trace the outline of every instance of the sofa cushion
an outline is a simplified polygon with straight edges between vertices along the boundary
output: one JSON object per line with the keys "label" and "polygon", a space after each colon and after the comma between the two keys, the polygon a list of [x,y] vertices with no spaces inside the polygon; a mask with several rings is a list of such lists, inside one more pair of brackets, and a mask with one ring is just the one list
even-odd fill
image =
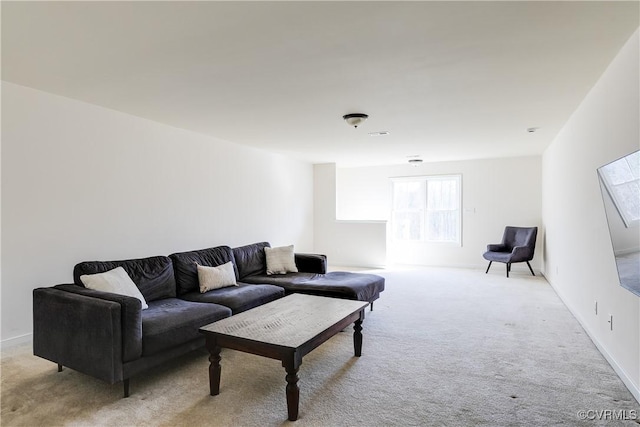
{"label": "sofa cushion", "polygon": [[264,249],[266,247],[270,247],[269,242],[261,242],[239,247],[233,249],[233,253],[238,271],[238,278],[241,280],[248,276],[259,274],[266,274],[266,259]]}
{"label": "sofa cushion", "polygon": [[186,293],[200,290],[196,263],[203,266],[215,267],[226,263],[230,261],[234,263],[234,271],[238,279],[238,273],[235,265],[234,254],[230,247],[226,246],[220,246],[199,250],[177,253],[175,253],[169,256],[173,263],[177,288],[177,295],[182,295]]}
{"label": "sofa cushion", "polygon": [[377,275],[361,273],[341,272],[332,272],[319,276],[312,281],[305,283],[305,287],[299,288],[298,292],[302,292],[321,295],[323,291],[328,291],[327,297],[334,292],[336,297],[340,297],[362,301],[371,301],[376,298],[384,290],[385,280],[383,277]]}
{"label": "sofa cushion", "polygon": [[282,287],[288,290],[288,285],[294,285],[303,284],[315,279],[320,275],[313,273],[307,273],[300,272],[296,273],[289,273],[281,275],[267,275],[266,273],[260,274],[255,274],[244,278],[242,282],[253,284],[268,284]]}
{"label": "sofa cushion", "polygon": [[242,279],[248,283],[262,283],[275,285],[283,287],[287,293],[302,293],[315,295],[350,299],[362,301],[374,301],[384,289],[385,279],[379,275],[345,272],[331,272],[326,274],[300,273],[290,273],[283,275],[255,275]]}
{"label": "sofa cushion", "polygon": [[77,264],[74,268],[73,274],[75,285],[84,286],[80,278],[81,275],[87,275],[101,273],[114,269],[118,267],[122,267],[139,289],[147,303],[159,299],[170,298],[176,296],[176,287],[171,260],[165,256],[156,256],[147,258],[113,261],[88,261]]}
{"label": "sofa cushion", "polygon": [[200,338],[199,328],[215,321],[231,316],[231,309],[217,304],[192,302],[174,298],[151,301],[148,309],[142,312],[142,356],[149,356],[169,348]]}
{"label": "sofa cushion", "polygon": [[180,296],[180,298],[190,301],[206,303],[213,303],[222,305],[231,309],[234,314],[268,303],[284,296],[286,291],[281,287],[264,284],[254,284],[238,283],[238,286],[222,288],[204,293],[196,292],[191,292]]}

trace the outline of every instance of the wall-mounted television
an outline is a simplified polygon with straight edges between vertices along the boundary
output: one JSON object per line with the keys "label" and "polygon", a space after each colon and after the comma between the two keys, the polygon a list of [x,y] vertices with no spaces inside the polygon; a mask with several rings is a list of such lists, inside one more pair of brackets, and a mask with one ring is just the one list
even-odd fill
{"label": "wall-mounted television", "polygon": [[640,150],[604,165],[597,170],[601,188],[605,211],[609,229],[620,285],[640,297]]}

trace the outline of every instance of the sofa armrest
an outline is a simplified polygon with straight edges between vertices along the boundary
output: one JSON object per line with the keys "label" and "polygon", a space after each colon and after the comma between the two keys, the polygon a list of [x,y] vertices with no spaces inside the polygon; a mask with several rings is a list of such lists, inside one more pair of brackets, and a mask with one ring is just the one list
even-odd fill
{"label": "sofa armrest", "polygon": [[296,266],[300,272],[312,273],[321,274],[326,274],[327,270],[327,259],[326,255],[318,254],[311,254],[295,253],[295,260]]}
{"label": "sofa armrest", "polygon": [[86,296],[115,302],[121,305],[122,348],[122,361],[126,362],[137,359],[142,356],[142,325],[141,302],[136,298],[124,295],[94,290],[75,285],[66,284],[56,286],[53,288],[73,293]]}
{"label": "sofa armrest", "polygon": [[116,302],[80,295],[52,288],[41,288],[33,290],[33,319],[34,323],[33,344],[33,354],[111,383],[122,380],[122,359],[121,318],[120,305]]}
{"label": "sofa armrest", "polygon": [[[34,354],[70,368],[112,383],[123,380],[123,335],[127,332],[123,326],[123,312],[136,305],[133,301],[123,300],[117,301],[121,298],[131,299],[137,302],[138,313],[129,313],[128,318],[141,318],[139,300],[129,297],[85,289],[75,285],[61,285],[53,288],[39,288],[33,290],[33,319],[34,323],[33,346]],[[90,293],[107,294],[105,299]],[[136,348],[129,348],[130,357]],[[141,352],[141,339],[137,339],[138,343]],[[139,329],[141,333],[141,319]]]}

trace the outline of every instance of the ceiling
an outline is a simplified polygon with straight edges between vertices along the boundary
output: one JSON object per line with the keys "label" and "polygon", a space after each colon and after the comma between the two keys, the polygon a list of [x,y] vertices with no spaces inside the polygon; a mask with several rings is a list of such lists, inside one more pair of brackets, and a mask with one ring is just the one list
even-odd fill
{"label": "ceiling", "polygon": [[[416,154],[428,162],[541,154],[639,24],[639,2],[497,2],[300,2],[12,2],[2,1],[2,80],[73,98],[228,141],[287,154],[312,163],[336,162],[340,167],[403,163]],[[341,115],[356,112],[369,113],[369,119],[357,129],[347,126]],[[386,136],[369,136],[378,130],[391,132]],[[526,131],[533,127],[539,128],[534,134]]]}

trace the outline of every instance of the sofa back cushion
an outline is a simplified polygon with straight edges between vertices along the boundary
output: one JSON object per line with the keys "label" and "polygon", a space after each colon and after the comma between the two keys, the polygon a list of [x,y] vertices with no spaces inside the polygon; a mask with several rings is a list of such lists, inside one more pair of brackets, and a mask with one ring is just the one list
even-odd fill
{"label": "sofa back cushion", "polygon": [[125,270],[131,279],[136,285],[144,297],[147,302],[165,298],[176,297],[176,286],[173,268],[171,259],[165,256],[157,256],[148,258],[114,261],[87,261],[77,264],[74,268],[73,274],[75,285],[84,286],[80,278],[81,275],[86,275],[101,273],[121,267]]}
{"label": "sofa back cushion", "polygon": [[270,247],[269,242],[260,242],[236,248],[233,249],[233,252],[240,280],[245,277],[257,274],[266,274],[266,261],[264,249],[266,247]]}
{"label": "sofa back cushion", "polygon": [[234,272],[237,280],[238,276],[238,271],[235,265],[234,254],[231,248],[227,246],[218,246],[218,247],[172,254],[169,256],[173,263],[178,295],[182,295],[190,292],[199,291],[199,283],[197,269],[197,264],[204,266],[214,267],[222,265],[228,262],[232,262],[234,266]]}

